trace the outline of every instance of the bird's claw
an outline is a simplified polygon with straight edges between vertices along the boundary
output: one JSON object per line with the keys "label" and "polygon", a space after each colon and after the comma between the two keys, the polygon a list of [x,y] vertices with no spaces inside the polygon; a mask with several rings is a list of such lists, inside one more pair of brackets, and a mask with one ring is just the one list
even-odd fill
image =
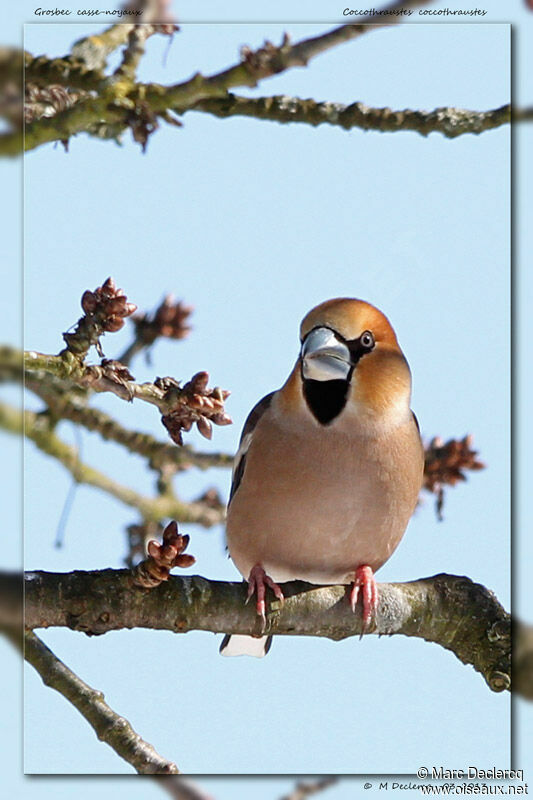
{"label": "bird's claw", "polygon": [[246,603],[248,603],[253,595],[257,594],[256,605],[256,610],[257,614],[262,620],[262,630],[264,630],[266,623],[266,610],[265,599],[266,587],[269,587],[273,592],[276,598],[282,603],[284,602],[284,596],[280,587],[268,576],[263,568],[258,564],[253,567],[248,578],[248,587]]}
{"label": "bird's claw", "polygon": [[371,567],[364,565],[357,568],[355,572],[355,579],[352,585],[350,596],[350,600],[352,611],[355,612],[356,607],[360,592],[361,593],[362,603],[362,627],[361,636],[366,632],[378,607],[378,590],[376,581]]}

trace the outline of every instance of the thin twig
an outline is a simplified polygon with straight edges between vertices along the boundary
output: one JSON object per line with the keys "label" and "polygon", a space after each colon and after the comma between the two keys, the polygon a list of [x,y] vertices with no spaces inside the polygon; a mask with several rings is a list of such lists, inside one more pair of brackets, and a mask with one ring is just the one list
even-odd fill
{"label": "thin twig", "polygon": [[467,133],[476,134],[507,124],[511,118],[511,106],[507,105],[488,111],[475,111],[448,107],[438,108],[432,111],[404,110],[392,110],[388,108],[373,108],[358,102],[348,105],[330,102],[318,102],[312,99],[303,99],[281,95],[270,97],[250,98],[229,94],[223,98],[214,98],[201,101],[186,111],[203,111],[220,118],[239,116],[288,123],[296,122],[316,126],[324,123],[347,130],[355,128],[384,132],[413,131],[425,136],[433,132],[438,132],[450,139]]}
{"label": "thin twig", "polygon": [[[403,16],[394,12],[429,4],[433,0],[400,0],[382,9],[382,14],[378,16],[379,22],[360,24],[344,24],[320,35],[302,40],[292,46],[287,36],[280,47],[275,47],[269,43],[255,52],[245,48],[243,62],[206,79],[209,88],[230,89],[239,86],[255,87],[259,81],[295,67],[304,67],[314,58],[329,50],[374,30],[382,29],[403,22]],[[168,87],[171,95],[173,89],[178,89],[182,84],[174,87]]]}
{"label": "thin twig", "polygon": [[280,800],[305,800],[312,795],[319,793],[332,786],[338,782],[338,776],[323,776],[313,780],[300,781],[295,787],[294,790],[287,795],[284,795]]}
{"label": "thin twig", "polygon": [[146,24],[133,26],[128,37],[127,46],[124,51],[121,63],[114,72],[114,79],[128,79],[133,81],[142,58],[145,52],[145,44],[147,39],[155,33],[156,29],[156,25]]}
{"label": "thin twig", "polygon": [[199,452],[189,445],[178,446],[160,440],[149,434],[126,428],[114,418],[99,409],[88,406],[70,395],[70,393],[61,395],[51,392],[49,388],[38,381],[26,378],[25,389],[30,389],[45,401],[55,419],[67,419],[89,430],[97,433],[106,441],[112,441],[122,446],[130,452],[138,454],[148,459],[151,468],[160,470],[167,466],[171,466],[181,471],[194,467],[203,470],[215,467],[231,468],[234,459],[231,454],[220,452]]}
{"label": "thin twig", "polygon": [[134,356],[144,350],[148,363],[150,349],[158,339],[163,338],[181,340],[187,337],[191,330],[189,318],[194,308],[180,300],[176,301],[172,294],[167,294],[153,312],[140,312],[134,315],[131,319],[135,327],[135,334],[132,342],[116,359],[126,366],[130,364]]}
{"label": "thin twig", "polygon": [[74,478],[69,487],[63,506],[57,527],[54,545],[57,550],[63,547],[67,522],[71,512],[79,483]]}
{"label": "thin twig", "polygon": [[123,45],[127,43],[129,35],[136,25],[130,21],[132,17],[138,21],[142,11],[133,11],[124,17],[124,22],[115,24],[98,34],[92,34],[76,41],[71,50],[71,58],[75,64],[83,64],[86,70],[104,70],[107,63],[107,56]]}
{"label": "thin twig", "polygon": [[181,776],[159,776],[154,780],[157,780],[159,787],[164,789],[174,800],[213,800],[213,796],[208,794],[197,784]]}
{"label": "thin twig", "polygon": [[[176,764],[161,757],[151,745],[140,737],[125,718],[119,715],[105,702],[103,694],[89,686],[61,661],[54,654],[33,632],[27,631],[24,636],[24,657],[36,670],[46,685],[62,694],[82,715],[96,732],[97,737],[108,745],[140,774],[174,775],[179,773]],[[20,638],[11,633],[10,637],[14,644],[20,645]]]}
{"label": "thin twig", "polygon": [[0,427],[9,432],[25,436],[34,442],[40,450],[52,456],[65,466],[78,484],[86,484],[102,490],[125,504],[138,510],[144,520],[157,522],[170,518],[183,522],[195,523],[207,528],[222,522],[224,518],[224,510],[210,507],[207,503],[199,502],[186,503],[169,493],[152,498],[142,495],[115,481],[103,473],[79,461],[77,449],[62,441],[51,429],[48,417],[28,410],[23,413],[3,403],[0,403]]}
{"label": "thin twig", "polygon": [[72,385],[96,392],[109,392],[128,402],[138,399],[156,406],[162,415],[162,422],[167,429],[172,440],[178,444],[182,444],[181,431],[189,431],[194,422],[202,436],[210,439],[212,434],[212,423],[219,426],[231,424],[232,420],[224,411],[224,401],[230,393],[217,387],[208,389],[209,375],[205,372],[198,372],[182,386],[179,381],[172,378],[157,378],[154,382],[136,383],[127,369],[118,361],[103,359],[100,365],[87,365],[69,350],[64,350],[57,355],[44,354],[28,350],[24,354],[24,372],[37,380],[46,374],[67,382],[67,388]]}

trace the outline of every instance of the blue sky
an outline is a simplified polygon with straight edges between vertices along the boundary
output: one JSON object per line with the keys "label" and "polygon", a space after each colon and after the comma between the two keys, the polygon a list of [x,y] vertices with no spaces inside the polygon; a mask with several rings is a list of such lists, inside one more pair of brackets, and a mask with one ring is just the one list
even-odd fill
{"label": "blue sky", "polygon": [[[440,572],[463,573],[493,589],[507,608],[511,601],[509,511],[510,351],[510,136],[508,128],[449,141],[438,135],[362,133],[187,114],[182,129],[162,127],[150,141],[146,156],[126,138],[123,148],[77,136],[68,154],[50,145],[28,155],[25,162],[25,346],[53,353],[61,347],[61,334],[78,318],[80,294],[112,274],[136,304],[151,309],[168,290],[195,306],[193,335],[184,343],[158,343],[149,369],[140,358],[132,367],[139,381],[164,373],[182,378],[207,368],[213,382],[233,391],[227,405],[236,425],[216,430],[210,445],[193,433],[187,440],[198,446],[234,451],[242,423],[253,402],[285,380],[297,354],[299,319],[317,302],[336,295],[354,295],[377,304],[390,317],[413,371],[413,404],[425,437],[472,434],[488,469],[447,494],[444,523],[436,522],[431,499],[417,512],[398,551],[377,576],[382,581],[408,580]],[[181,636],[147,631],[119,632],[92,640],[64,630],[49,630],[42,638],[163,754],[191,773],[412,773],[421,765],[508,767],[510,756],[510,698],[489,693],[480,677],[440,647],[398,637],[341,642],[279,638],[264,661],[218,658],[219,637],[198,633]],[[286,94],[399,108],[494,108],[509,100],[510,28],[503,24],[412,24],[375,32],[319,58],[307,68],[273,78],[251,94]],[[78,489],[61,551],[52,547],[69,481],[62,468],[26,447],[25,562],[28,568],[61,571],[122,566],[125,526],[136,519],[131,511],[85,487]],[[306,9],[307,24],[295,7],[269,5],[268,18],[288,21],[284,24],[183,25],[165,59],[166,40],[152,40],[140,77],[169,83],[200,69],[207,74],[234,62],[241,44],[259,45],[266,37],[278,42],[285,28],[298,40],[342,19],[315,2]],[[25,671],[25,769],[34,773],[130,773],[62,697],[45,688],[29,667]],[[151,478],[140,461],[83,433],[83,458],[144,493],[151,491]],[[527,174],[527,131],[519,131],[515,144],[519,167],[514,194],[519,226],[515,252],[516,310],[524,309],[531,281],[518,266],[527,246],[526,203],[519,176]],[[223,531],[189,528],[197,564],[190,570],[215,579],[239,579],[223,552]],[[88,28],[51,23],[26,25],[25,45],[31,52],[62,53]],[[531,545],[520,536],[525,527],[525,467],[517,485],[519,558],[515,559],[514,600],[523,618],[533,619],[533,607],[523,587]],[[82,796],[91,789],[78,781],[12,777],[13,796]],[[154,410],[101,395],[95,403],[131,426],[164,435]],[[173,670],[187,677],[187,695],[162,710],[151,688],[155,677]],[[229,472],[189,473],[178,485],[183,496],[193,498],[209,484],[228,494]],[[14,232],[19,222],[19,167],[3,164],[12,191],[2,209]],[[522,726],[515,767],[525,767],[532,708],[523,704],[515,711]],[[205,783],[218,798],[249,792],[251,784],[228,779]],[[517,8],[507,20],[493,2],[484,4],[488,23],[523,22],[527,15]],[[291,784],[282,780],[252,783],[256,797],[276,797]],[[4,34],[16,43],[22,21],[32,21],[33,5],[24,3]],[[528,358],[529,322],[523,313],[516,324],[521,343],[517,367]],[[519,76],[528,75],[523,27],[516,39]],[[2,322],[4,339],[11,339],[19,307],[13,302]],[[104,340],[106,355],[118,355],[128,336],[122,333]],[[225,20],[252,19],[241,3],[224,7]],[[528,419],[523,415],[517,458],[527,453]],[[347,780],[329,793],[338,798],[353,796],[354,786]],[[116,790],[116,781],[100,779],[97,790],[104,799]],[[9,466],[3,480],[16,497],[18,473]],[[3,440],[10,466],[19,456],[15,441]],[[223,19],[213,3],[202,6],[203,19]],[[4,644],[10,678],[17,674],[15,659]],[[13,296],[21,289],[17,265],[10,276]],[[193,4],[183,3],[179,21],[192,20]],[[531,91],[517,83],[516,100],[530,101]],[[8,253],[14,266],[20,263],[15,235]],[[14,540],[7,556],[14,567],[21,552]],[[73,428],[63,423],[58,432],[74,443]],[[143,797],[159,796],[156,785],[142,786]],[[12,692],[13,716],[21,704]],[[526,380],[517,385],[526,401]]]}

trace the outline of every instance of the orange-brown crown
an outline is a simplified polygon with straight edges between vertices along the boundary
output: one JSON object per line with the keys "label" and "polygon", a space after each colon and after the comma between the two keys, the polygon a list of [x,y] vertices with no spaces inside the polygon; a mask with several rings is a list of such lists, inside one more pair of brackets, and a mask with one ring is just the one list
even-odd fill
{"label": "orange-brown crown", "polygon": [[356,339],[366,330],[371,330],[376,341],[398,347],[398,343],[393,329],[385,315],[374,306],[362,300],[350,298],[335,298],[324,302],[318,305],[309,312],[302,321],[300,332],[302,340],[314,327],[323,326],[331,328],[348,340]]}

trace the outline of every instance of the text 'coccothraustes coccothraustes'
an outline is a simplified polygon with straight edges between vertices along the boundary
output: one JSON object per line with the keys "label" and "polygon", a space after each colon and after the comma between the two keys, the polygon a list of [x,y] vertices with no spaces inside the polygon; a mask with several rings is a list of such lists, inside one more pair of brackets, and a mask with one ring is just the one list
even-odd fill
{"label": "text 'coccothraustes coccothraustes'", "polygon": [[[317,584],[352,584],[350,599],[353,610],[361,596],[364,628],[370,623],[378,601],[374,574],[389,558],[400,541],[416,505],[423,478],[424,454],[416,419],[410,408],[411,372],[388,319],[376,307],[357,299],[341,298],[323,302],[308,313],[301,325],[301,349],[296,364],[282,388],[266,396],[251,411],[243,430],[235,462],[227,519],[227,541],[230,557],[248,583],[248,596],[256,595],[257,613],[265,619],[265,594],[268,586],[281,601],[284,596],[278,583],[298,579]],[[255,638],[233,634],[225,637],[220,650],[225,655],[265,655],[270,644],[270,637]]]}

